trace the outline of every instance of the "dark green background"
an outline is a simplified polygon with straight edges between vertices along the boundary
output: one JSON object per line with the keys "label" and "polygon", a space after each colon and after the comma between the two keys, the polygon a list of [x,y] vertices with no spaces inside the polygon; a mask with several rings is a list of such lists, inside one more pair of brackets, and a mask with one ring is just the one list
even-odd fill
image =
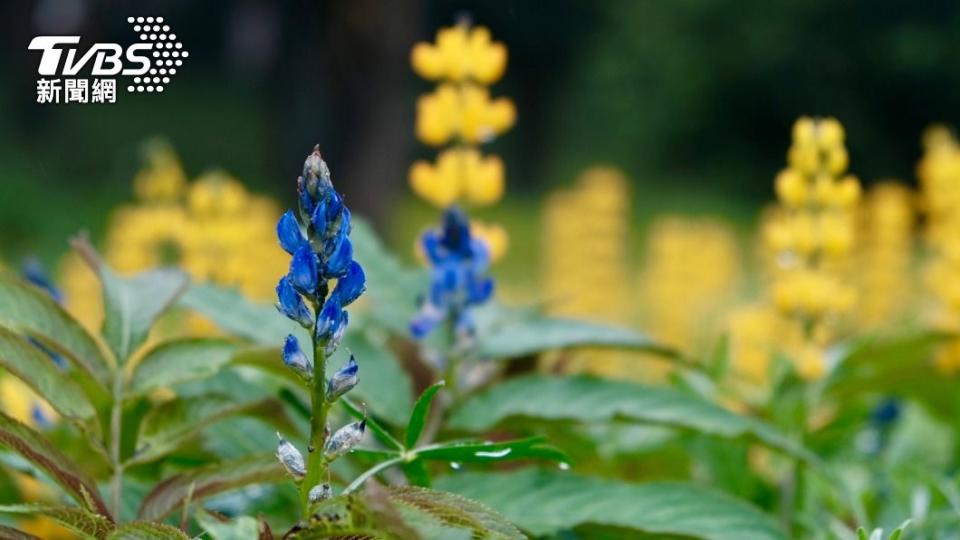
{"label": "dark green background", "polygon": [[[955,122],[959,113],[960,5],[954,2],[710,1],[446,1],[236,2],[162,1],[20,0],[0,3],[0,257],[11,263],[34,252],[50,263],[65,249],[65,237],[80,228],[101,231],[109,208],[131,197],[130,182],[138,167],[140,142],[156,134],[172,141],[192,176],[212,166],[227,168],[253,188],[289,202],[300,161],[314,143],[319,143],[352,207],[383,225],[395,217],[394,209],[408,201],[406,171],[412,159],[433,155],[412,138],[415,96],[431,87],[411,72],[407,56],[414,41],[432,39],[435,29],[466,12],[510,47],[508,74],[492,91],[517,101],[518,125],[489,148],[507,159],[511,208],[535,205],[547,188],[568,182],[586,165],[603,160],[623,167],[633,179],[638,210],[709,209],[747,220],[770,195],[771,177],[783,163],[791,122],[800,114],[834,114],[847,126],[853,171],[869,182],[889,175],[912,181],[922,128],[934,121]],[[163,15],[192,55],[162,95],[119,95],[115,106],[35,105],[38,54],[26,50],[31,37],[41,34],[80,34],[86,44],[96,41],[130,42],[135,36],[124,20],[131,15]]]}

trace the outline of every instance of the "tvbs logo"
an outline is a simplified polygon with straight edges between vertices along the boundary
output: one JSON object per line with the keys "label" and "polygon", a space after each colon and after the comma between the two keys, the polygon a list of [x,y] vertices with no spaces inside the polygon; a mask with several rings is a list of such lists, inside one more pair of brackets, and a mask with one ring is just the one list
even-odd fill
{"label": "tvbs logo", "polygon": [[38,68],[37,103],[115,103],[117,91],[116,76],[130,78],[126,90],[132,93],[161,93],[189,55],[162,17],[129,17],[127,21],[139,35],[139,42],[124,47],[116,43],[96,43],[84,50],[80,47],[80,36],[36,36],[27,48],[41,52]]}

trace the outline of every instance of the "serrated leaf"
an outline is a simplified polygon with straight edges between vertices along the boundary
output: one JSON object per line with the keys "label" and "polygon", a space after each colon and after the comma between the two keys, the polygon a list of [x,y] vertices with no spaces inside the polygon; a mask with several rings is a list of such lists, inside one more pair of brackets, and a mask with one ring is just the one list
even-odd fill
{"label": "serrated leaf", "polygon": [[284,338],[291,333],[310,339],[301,327],[278,313],[273,305],[254,303],[242,296],[239,291],[210,284],[196,284],[191,286],[179,301],[179,305],[195,311],[211,319],[218,327],[231,334],[261,345],[276,346],[283,343]]}
{"label": "serrated leaf", "polygon": [[679,352],[657,343],[645,336],[629,329],[578,320],[550,317],[538,314],[528,314],[522,317],[517,317],[499,321],[477,337],[477,342],[472,354],[479,359],[485,360],[517,358],[551,350],[581,347],[603,347],[646,352],[667,357],[679,357]]}
{"label": "serrated leaf", "polygon": [[130,395],[141,395],[158,388],[169,387],[182,382],[201,379],[212,376],[225,366],[229,364],[241,346],[234,341],[216,338],[188,338],[162,343],[148,351],[136,366],[127,389]]}
{"label": "serrated leaf", "polygon": [[150,330],[156,319],[172,305],[178,296],[184,292],[189,282],[187,275],[180,270],[170,269],[153,270],[141,273],[129,278],[122,277],[115,274],[105,266],[101,265],[99,273],[103,285],[104,303],[104,311],[103,336],[120,363],[126,362],[130,357],[145,341]]}
{"label": "serrated leaf", "polygon": [[79,385],[73,381],[65,377],[63,373],[46,354],[25,339],[0,325],[0,365],[21,380],[47,401],[60,415],[69,419],[82,422],[91,422],[94,432],[98,430],[96,411]]}
{"label": "serrated leaf", "polygon": [[569,461],[569,457],[557,448],[546,444],[544,437],[531,437],[526,439],[498,442],[480,442],[470,441],[442,443],[415,450],[416,455],[422,459],[455,462],[493,462],[520,459],[543,459],[565,463]]}
{"label": "serrated leaf", "polygon": [[149,520],[160,520],[182,507],[183,502],[189,495],[191,500],[196,502],[212,496],[251,484],[280,482],[288,478],[276,457],[271,454],[254,456],[213,464],[176,475],[162,482],[145,497],[139,511],[139,518]]}
{"label": "serrated leaf", "polygon": [[354,257],[363,267],[367,282],[367,290],[363,297],[370,317],[385,327],[400,335],[409,335],[409,325],[417,310],[417,298],[427,290],[428,277],[425,271],[403,265],[391,254],[387,251],[369,223],[362,219],[355,217],[352,222],[351,239],[354,251]]}
{"label": "serrated leaf", "polygon": [[173,527],[162,523],[143,521],[136,521],[121,525],[105,538],[108,540],[173,540],[177,539],[190,540],[189,536],[179,529]]}
{"label": "serrated leaf", "polygon": [[669,388],[580,376],[570,377],[557,377],[534,375],[510,380],[469,398],[451,415],[448,427],[477,432],[488,429],[511,417],[523,417],[554,420],[573,420],[589,423],[607,422],[616,418],[625,418],[641,422],[677,427],[728,438],[751,437],[806,461],[817,462],[817,458],[759,420],[738,415],[695,395]]}
{"label": "serrated leaf", "polygon": [[43,471],[59,485],[80,504],[95,512],[109,517],[110,513],[100,496],[95,482],[84,473],[81,468],[57,449],[44,437],[27,426],[1,412],[0,413],[0,446],[5,446],[16,452]]}
{"label": "serrated leaf", "polygon": [[109,388],[111,368],[109,362],[93,338],[60,306],[45,293],[8,272],[0,270],[0,324],[16,332],[26,334],[39,340],[60,352],[86,372],[104,388]]}
{"label": "serrated leaf", "polygon": [[710,540],[782,540],[786,538],[773,519],[747,503],[725,494],[686,484],[670,483],[631,484],[625,482],[580,476],[559,471],[528,470],[509,473],[471,473],[447,476],[437,480],[438,488],[458,493],[490,506],[525,530],[536,536],[548,535],[561,530],[591,524],[625,528],[655,535],[673,535]]}
{"label": "serrated leaf", "polygon": [[417,400],[411,413],[405,435],[405,444],[406,448],[413,448],[416,444],[423,430],[433,399],[439,390],[445,386],[445,381],[438,381],[426,389]]}
{"label": "serrated leaf", "polygon": [[42,504],[21,504],[0,506],[0,513],[4,514],[37,515],[45,516],[54,520],[79,534],[99,540],[106,538],[115,527],[114,523],[106,517],[78,507],[66,506],[58,506]]}
{"label": "serrated leaf", "polygon": [[417,514],[425,515],[447,527],[469,531],[474,540],[493,540],[524,539],[525,537],[508,519],[481,503],[456,494],[414,486],[387,487],[388,498],[400,509],[401,514],[407,519]]}
{"label": "serrated leaf", "polygon": [[245,516],[240,516],[233,519],[219,519],[202,509],[198,509],[194,514],[197,523],[209,536],[213,540],[257,540],[260,536],[260,523],[256,518]]}
{"label": "serrated leaf", "polygon": [[204,428],[218,421],[231,416],[246,416],[263,419],[272,425],[287,432],[297,432],[287,416],[281,402],[271,398],[245,403],[238,403],[226,396],[211,394],[194,397],[179,398],[163,403],[146,414],[141,424],[137,441],[137,450],[128,463],[144,463],[158,458],[173,450],[196,435]]}

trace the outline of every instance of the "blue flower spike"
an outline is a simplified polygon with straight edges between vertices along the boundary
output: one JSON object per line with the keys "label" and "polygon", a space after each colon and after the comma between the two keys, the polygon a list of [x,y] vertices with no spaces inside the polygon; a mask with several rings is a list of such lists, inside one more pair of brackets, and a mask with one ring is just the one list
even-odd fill
{"label": "blue flower spike", "polygon": [[[328,379],[322,369],[341,342],[348,326],[349,315],[345,308],[359,298],[365,290],[366,278],[362,267],[353,257],[353,246],[350,239],[352,216],[342,197],[334,188],[328,167],[316,146],[304,162],[302,174],[297,180],[297,210],[284,213],[277,224],[277,236],[281,247],[291,256],[288,273],[280,279],[276,289],[278,311],[311,331],[312,349],[315,355],[312,359],[292,334],[286,338],[282,353],[283,362],[310,382],[314,395],[321,395],[327,403],[332,404],[356,386],[359,380],[359,366],[352,354],[347,363]],[[321,470],[331,461],[353,448],[363,435],[366,422],[355,422],[329,434],[325,425],[311,435],[312,444],[326,455]],[[307,471],[302,454],[290,443],[281,438],[276,455],[290,475],[299,481],[309,473],[313,479],[317,471]],[[328,484],[316,484],[301,495],[309,500],[322,500],[332,495]]]}
{"label": "blue flower spike", "polygon": [[410,324],[410,332],[415,339],[423,339],[444,321],[450,321],[461,335],[472,334],[474,327],[470,309],[486,302],[493,296],[494,280],[486,275],[490,262],[489,250],[482,240],[472,237],[467,216],[455,205],[444,212],[441,227],[424,232],[421,238],[421,244],[431,269],[431,280],[429,292],[420,305],[420,309]]}

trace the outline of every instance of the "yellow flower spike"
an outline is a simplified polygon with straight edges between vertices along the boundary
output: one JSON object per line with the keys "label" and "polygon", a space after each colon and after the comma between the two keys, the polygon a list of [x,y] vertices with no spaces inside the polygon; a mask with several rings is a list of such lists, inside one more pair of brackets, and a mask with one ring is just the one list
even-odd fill
{"label": "yellow flower spike", "polygon": [[841,146],[841,147],[832,148],[827,155],[827,167],[832,174],[842,174],[847,168],[849,164],[849,156],[847,150]]}
{"label": "yellow flower spike", "polygon": [[490,252],[491,261],[495,262],[501,259],[505,254],[509,246],[509,236],[505,228],[497,224],[480,222],[482,221],[472,220],[470,225],[471,233],[482,240],[487,246]]}
{"label": "yellow flower spike", "polygon": [[459,103],[459,91],[451,84],[441,84],[433,93],[423,95],[417,100],[416,129],[416,135],[423,142],[430,145],[439,146],[451,139],[458,130],[461,107]]}
{"label": "yellow flower spike", "polygon": [[745,376],[755,383],[767,382],[769,375],[769,367],[777,337],[777,315],[765,306],[754,305],[737,308],[729,315],[729,354],[733,368],[737,373]]}
{"label": "yellow flower spike", "polygon": [[488,156],[482,159],[478,151],[469,151],[468,162],[464,165],[467,171],[465,175],[465,198],[469,203],[481,206],[489,205],[499,201],[502,197],[504,192],[504,166],[502,160],[497,156]]}
{"label": "yellow flower spike", "polygon": [[501,78],[506,68],[507,54],[506,47],[501,43],[492,41],[489,30],[481,26],[471,28],[465,24],[459,24],[452,27],[443,28],[438,31],[435,45],[422,42],[416,44],[411,51],[411,63],[415,72],[429,80],[445,79],[459,81],[470,78],[484,84],[490,84]]}
{"label": "yellow flower spike", "polygon": [[495,136],[508,130],[513,126],[516,116],[515,106],[509,98],[499,98],[491,100],[488,89],[479,86],[467,85],[461,89],[461,108],[460,113],[461,119],[460,134],[469,143],[483,143],[492,140]]}
{"label": "yellow flower spike", "polygon": [[832,256],[839,256],[849,254],[853,245],[854,235],[853,225],[848,216],[840,214],[825,214],[820,216],[819,223],[819,234],[822,248],[828,254]]}

